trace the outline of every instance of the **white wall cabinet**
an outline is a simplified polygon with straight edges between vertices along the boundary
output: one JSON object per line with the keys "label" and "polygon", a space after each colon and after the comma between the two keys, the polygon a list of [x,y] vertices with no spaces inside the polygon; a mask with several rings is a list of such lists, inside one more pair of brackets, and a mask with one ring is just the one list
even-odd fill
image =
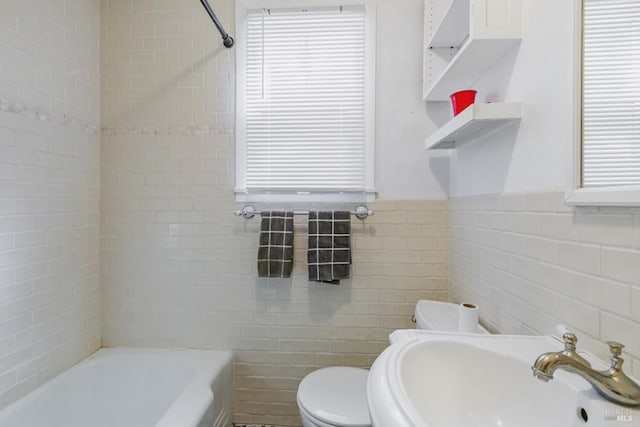
{"label": "white wall cabinet", "polygon": [[[457,91],[470,88],[513,48],[520,42],[522,30],[522,0],[451,0],[447,9],[438,14],[437,6],[442,4],[442,0],[425,0],[425,27],[423,97],[425,101],[448,101],[451,94]],[[502,111],[509,112],[509,117],[495,117],[497,127],[503,125],[505,119],[513,119],[514,108],[489,108],[498,115]],[[485,119],[482,128],[487,132],[492,132],[491,119]],[[427,141],[427,148],[434,148],[440,145],[431,136]],[[458,137],[472,138],[482,136],[477,133],[458,133]],[[433,23],[435,15],[442,15],[437,24]],[[447,134],[437,130],[434,134]],[[515,110],[521,113],[521,106]],[[448,124],[444,126],[453,127]]]}

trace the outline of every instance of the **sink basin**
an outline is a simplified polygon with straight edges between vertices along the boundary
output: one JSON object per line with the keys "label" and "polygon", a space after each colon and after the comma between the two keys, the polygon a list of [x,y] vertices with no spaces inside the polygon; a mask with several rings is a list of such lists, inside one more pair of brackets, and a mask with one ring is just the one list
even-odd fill
{"label": "sink basin", "polygon": [[[561,427],[640,426],[640,411],[616,405],[601,398],[585,380],[574,374],[557,370],[552,381],[545,383],[534,378],[530,368],[537,356],[545,352],[562,350],[562,343],[551,337],[492,335],[471,335],[450,334],[427,331],[414,331],[411,338],[399,341],[387,348],[374,363],[369,374],[368,391],[369,406],[374,427],[451,427],[464,426],[527,427],[532,426]],[[590,357],[591,364],[598,369],[604,369],[605,365]]]}

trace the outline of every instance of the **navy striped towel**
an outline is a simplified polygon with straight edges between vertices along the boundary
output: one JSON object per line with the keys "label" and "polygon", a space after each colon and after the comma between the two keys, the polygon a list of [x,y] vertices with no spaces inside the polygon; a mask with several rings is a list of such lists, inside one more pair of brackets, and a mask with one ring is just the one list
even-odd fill
{"label": "navy striped towel", "polygon": [[325,212],[311,211],[309,215],[308,269],[309,275],[309,280],[338,284],[340,279],[348,279],[350,275],[351,253],[350,245],[351,215],[349,211],[333,211]]}
{"label": "navy striped towel", "polygon": [[287,278],[291,276],[293,264],[293,212],[275,211],[263,211],[261,214],[261,226],[258,253],[258,273],[259,277],[280,277]]}

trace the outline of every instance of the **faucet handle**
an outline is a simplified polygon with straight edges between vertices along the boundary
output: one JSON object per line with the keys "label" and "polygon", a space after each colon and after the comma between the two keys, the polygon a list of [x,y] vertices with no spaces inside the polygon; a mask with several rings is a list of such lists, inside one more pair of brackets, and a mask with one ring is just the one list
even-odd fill
{"label": "faucet handle", "polygon": [[575,334],[568,332],[567,332],[563,334],[563,338],[565,346],[565,350],[575,350],[576,348],[577,338]]}
{"label": "faucet handle", "polygon": [[622,352],[622,350],[625,346],[622,344],[618,342],[612,341],[606,341],[609,346],[610,353],[611,357],[615,357],[617,358],[621,356]]}
{"label": "faucet handle", "polygon": [[565,349],[562,353],[566,356],[574,360],[587,367],[591,366],[590,362],[583,357],[576,351],[576,347],[577,339],[576,335],[570,332],[567,332],[563,334]]}

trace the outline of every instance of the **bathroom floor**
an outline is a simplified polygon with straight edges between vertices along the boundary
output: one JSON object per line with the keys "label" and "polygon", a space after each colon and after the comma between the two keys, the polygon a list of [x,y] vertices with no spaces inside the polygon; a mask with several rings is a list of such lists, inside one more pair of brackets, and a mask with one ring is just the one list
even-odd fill
{"label": "bathroom floor", "polygon": [[273,425],[259,424],[238,424],[234,423],[233,426],[236,427],[278,427]]}

